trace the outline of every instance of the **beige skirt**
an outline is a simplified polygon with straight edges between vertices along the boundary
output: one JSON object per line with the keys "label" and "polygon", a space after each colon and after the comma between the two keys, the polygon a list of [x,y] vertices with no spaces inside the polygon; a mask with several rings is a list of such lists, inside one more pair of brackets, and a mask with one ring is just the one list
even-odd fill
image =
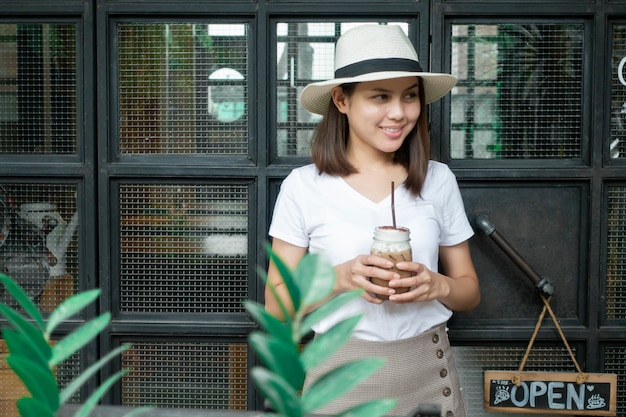
{"label": "beige skirt", "polygon": [[445,322],[420,335],[411,338],[387,342],[352,339],[330,358],[307,374],[303,390],[305,391],[324,374],[344,363],[364,357],[374,357],[386,359],[386,363],[367,379],[343,396],[313,413],[334,415],[361,403],[380,398],[394,398],[398,400],[397,406],[387,415],[405,416],[422,404],[440,404],[443,416],[466,417],[466,413],[452,351],[450,347]]}

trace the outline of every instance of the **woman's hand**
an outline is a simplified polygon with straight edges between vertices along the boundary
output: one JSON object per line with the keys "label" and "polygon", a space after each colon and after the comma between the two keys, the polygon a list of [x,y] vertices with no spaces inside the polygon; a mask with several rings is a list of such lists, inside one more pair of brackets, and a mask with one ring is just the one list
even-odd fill
{"label": "woman's hand", "polygon": [[389,281],[400,278],[398,274],[387,269],[393,267],[393,263],[387,259],[374,255],[360,255],[351,260],[335,266],[336,278],[335,290],[338,292],[343,292],[361,288],[365,290],[362,296],[366,301],[377,304],[381,304],[384,300],[378,298],[374,295],[378,294],[387,296],[395,293],[395,289],[377,285],[369,280],[374,277]]}
{"label": "woman's hand", "polygon": [[438,300],[453,311],[468,311],[477,306],[480,301],[480,292],[478,278],[470,254],[469,245],[466,241],[460,244],[452,246],[440,246],[439,251],[439,256],[444,274],[431,271],[422,264],[415,262],[400,262],[395,265],[398,269],[410,271],[414,274],[409,277],[390,281],[390,288],[405,287],[411,287],[410,291],[400,294],[390,295],[390,301],[397,303],[421,302],[432,300]]}
{"label": "woman's hand", "polygon": [[411,276],[404,278],[395,279],[390,281],[389,285],[391,288],[406,287],[410,288],[408,292],[396,294],[390,296],[390,301],[401,304],[405,303],[430,301],[446,297],[450,292],[450,288],[448,281],[440,274],[435,273],[429,270],[425,265],[415,262],[400,262],[395,265],[398,269],[411,272]]}

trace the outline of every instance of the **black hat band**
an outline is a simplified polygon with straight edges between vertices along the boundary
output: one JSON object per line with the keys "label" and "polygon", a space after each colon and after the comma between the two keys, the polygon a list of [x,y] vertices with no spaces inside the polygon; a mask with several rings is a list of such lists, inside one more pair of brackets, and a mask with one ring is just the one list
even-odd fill
{"label": "black hat band", "polygon": [[353,77],[369,73],[388,71],[423,72],[419,62],[410,59],[398,58],[385,58],[383,59],[375,59],[362,61],[345,66],[336,70],[335,73],[335,78],[344,78]]}

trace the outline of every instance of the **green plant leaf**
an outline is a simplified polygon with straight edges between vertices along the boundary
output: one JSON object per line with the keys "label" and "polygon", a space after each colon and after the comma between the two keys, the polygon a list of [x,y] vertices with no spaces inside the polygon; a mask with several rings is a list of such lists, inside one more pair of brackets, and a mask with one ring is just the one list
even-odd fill
{"label": "green plant leaf", "polygon": [[301,338],[310,332],[314,324],[315,324],[335,311],[340,307],[353,300],[359,297],[364,290],[359,289],[341,293],[325,302],[306,316],[303,321],[300,330],[299,337]]}
{"label": "green plant leaf", "polygon": [[59,407],[59,401],[58,388],[55,376],[49,368],[41,366],[24,357],[10,355],[5,359],[11,368],[20,379],[31,394],[33,398],[37,399],[48,409],[54,413]]}
{"label": "green plant leaf", "polygon": [[268,369],[273,372],[282,376],[287,383],[296,390],[301,389],[305,378],[305,374],[296,346],[283,340],[277,338],[272,335],[265,334],[257,331],[250,334],[249,339],[250,344]]}
{"label": "green plant leaf", "polygon": [[293,275],[301,295],[301,303],[305,306],[313,305],[327,298],[332,292],[336,278],[334,268],[323,257],[318,254],[307,254],[299,262]]}
{"label": "green plant leaf", "polygon": [[309,370],[325,360],[333,353],[347,342],[351,336],[362,315],[357,315],[344,320],[336,324],[327,332],[319,334],[310,342],[306,346],[300,355],[300,359],[305,369]]}
{"label": "green plant leaf", "polygon": [[69,400],[72,396],[81,386],[85,384],[88,379],[97,373],[102,366],[103,366],[113,358],[125,350],[129,348],[130,345],[123,345],[111,351],[95,363],[85,370],[68,385],[60,394],[60,403],[63,404]]}
{"label": "green plant leaf", "polygon": [[107,312],[85,323],[81,326],[55,344],[52,349],[52,356],[50,360],[51,367],[57,365],[79,350],[102,331],[109,324],[111,315]]}
{"label": "green plant leaf", "polygon": [[387,412],[392,410],[397,404],[397,399],[379,399],[360,404],[345,411],[339,414],[337,417],[377,417],[387,415]]}
{"label": "green plant leaf", "polygon": [[126,374],[130,371],[126,370],[121,370],[112,375],[97,388],[93,393],[85,402],[81,408],[77,411],[74,417],[88,417],[91,412],[99,402],[102,397],[111,386]]}
{"label": "green plant leaf", "polygon": [[16,402],[21,417],[55,417],[55,413],[51,411],[40,401],[34,398],[28,397],[23,397]]}
{"label": "green plant leaf", "polygon": [[366,358],[358,360],[352,361],[337,367],[320,378],[302,395],[303,410],[305,414],[312,413],[317,409],[339,397],[353,388],[384,364],[384,360],[376,358]]}
{"label": "green plant leaf", "polygon": [[43,332],[37,327],[21,315],[14,310],[2,303],[0,303],[0,314],[4,316],[11,324],[15,329],[19,333],[30,343],[31,343],[33,348],[40,352],[40,356],[46,358],[50,358],[52,354],[51,349],[47,341],[45,340]]}
{"label": "green plant leaf", "polygon": [[21,333],[17,332],[10,328],[6,327],[2,329],[2,335],[10,353],[14,356],[21,356],[27,358],[47,369],[49,357],[44,359],[41,352],[31,344],[29,340]]}
{"label": "green plant leaf", "polygon": [[270,245],[266,245],[266,249],[271,260],[275,265],[285,284],[287,288],[293,304],[294,311],[298,311],[300,308],[301,300],[301,296],[300,291],[294,279],[293,273],[288,266],[284,263],[282,259],[273,252]]}
{"label": "green plant leaf", "polygon": [[274,410],[284,416],[291,417],[303,417],[304,413],[302,409],[301,401],[296,392],[284,379],[264,368],[256,367],[252,371],[252,376],[259,390],[265,398],[267,398]]}
{"label": "green plant leaf", "polygon": [[49,316],[45,329],[47,335],[51,335],[58,325],[76,314],[86,307],[88,305],[97,299],[100,294],[100,288],[76,294],[65,300],[58,306],[55,309]]}
{"label": "green plant leaf", "polygon": [[7,290],[24,310],[34,321],[39,329],[43,331],[44,325],[43,317],[33,302],[17,283],[8,276],[4,274],[0,273],[0,279]]}
{"label": "green plant leaf", "polygon": [[265,308],[262,304],[249,300],[243,302],[246,309],[263,330],[287,342],[291,342],[291,337],[290,328],[283,322],[265,310]]}

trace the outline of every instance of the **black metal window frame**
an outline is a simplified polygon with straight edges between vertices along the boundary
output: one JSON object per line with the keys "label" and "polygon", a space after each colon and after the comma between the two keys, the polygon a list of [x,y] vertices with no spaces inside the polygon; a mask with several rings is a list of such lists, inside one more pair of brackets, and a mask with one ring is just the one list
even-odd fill
{"label": "black metal window frame", "polygon": [[[449,158],[449,100],[445,99],[430,108],[433,153],[452,167],[465,193],[476,183],[485,187],[512,184],[524,187],[537,182],[566,184],[580,190],[581,235],[578,285],[585,288],[577,297],[576,315],[563,321],[565,333],[573,340],[579,360],[589,370],[623,372],[619,360],[624,358],[624,318],[607,319],[606,293],[608,214],[608,188],[624,186],[626,159],[611,159],[607,138],[610,127],[612,25],[626,23],[626,1],[597,2],[582,0],[529,1],[522,4],[517,0],[435,0],[428,2],[401,0],[382,2],[373,0],[267,1],[260,0],[185,2],[155,1],[68,1],[57,3],[1,0],[0,22],[69,23],[77,25],[77,153],[73,155],[0,155],[1,183],[60,183],[78,186],[77,206],[85,221],[81,222],[80,289],[102,288],[100,311],[119,311],[116,248],[118,234],[117,185],[132,182],[177,183],[232,183],[249,185],[250,262],[248,266],[250,293],[260,301],[264,290],[255,268],[265,263],[264,246],[273,205],[282,179],[293,168],[307,162],[307,157],[278,156],[276,141],[276,44],[275,25],[279,22],[345,21],[391,19],[410,21],[411,35],[419,39],[419,56],[435,71],[447,72],[450,68],[451,24],[513,21],[564,22],[584,25],[582,158],[570,160],[456,160]],[[117,96],[115,50],[115,25],[121,22],[200,21],[246,22],[250,26],[249,46],[249,153],[244,157],[119,155],[117,144]],[[129,341],[212,341],[241,343],[255,326],[243,315],[200,320],[192,316],[182,317],[182,325],[162,317],[118,314],[98,343],[85,349],[81,366],[113,347]],[[477,329],[471,317],[459,315],[450,335],[458,346],[487,346],[496,343],[523,345],[533,325],[531,317],[524,317],[502,343],[502,321],[485,319]],[[549,330],[542,330],[540,336],[546,345],[557,345],[559,337]],[[257,409],[263,404],[259,394],[249,387],[249,406]],[[120,404],[120,393],[114,391],[105,401]],[[80,318],[59,330],[66,333],[80,323]],[[256,365],[256,359],[250,354],[248,367]],[[626,406],[620,401],[620,416]],[[478,244],[487,247],[488,239]],[[510,264],[505,271],[516,270]]]}

